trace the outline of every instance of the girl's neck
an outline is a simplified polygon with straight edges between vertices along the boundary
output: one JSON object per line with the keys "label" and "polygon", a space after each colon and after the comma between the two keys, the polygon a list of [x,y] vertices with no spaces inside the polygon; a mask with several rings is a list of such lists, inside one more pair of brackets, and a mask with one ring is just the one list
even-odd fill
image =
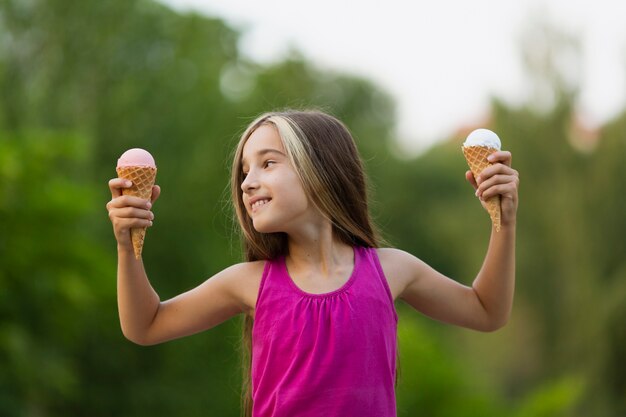
{"label": "girl's neck", "polygon": [[332,232],[332,225],[328,227],[323,228],[310,233],[297,236],[289,236],[289,251],[286,261],[293,269],[314,271],[323,276],[331,276],[335,270],[353,262],[353,248],[345,243],[336,238]]}

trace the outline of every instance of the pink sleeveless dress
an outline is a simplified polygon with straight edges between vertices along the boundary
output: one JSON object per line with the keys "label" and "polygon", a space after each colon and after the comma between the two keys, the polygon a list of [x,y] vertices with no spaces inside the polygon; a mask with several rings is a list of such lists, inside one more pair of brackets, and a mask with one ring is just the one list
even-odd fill
{"label": "pink sleeveless dress", "polygon": [[310,294],[297,287],[288,274],[284,257],[266,262],[259,290],[253,329],[252,373],[253,417],[396,417],[395,390],[397,316],[388,284],[383,274],[376,250],[372,248],[354,247],[355,264],[350,279],[338,290],[323,294]]}

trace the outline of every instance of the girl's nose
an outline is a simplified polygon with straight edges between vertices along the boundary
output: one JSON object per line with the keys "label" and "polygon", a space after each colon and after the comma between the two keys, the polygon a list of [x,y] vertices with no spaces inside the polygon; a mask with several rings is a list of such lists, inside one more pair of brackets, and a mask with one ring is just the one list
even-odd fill
{"label": "girl's nose", "polygon": [[252,175],[251,171],[246,177],[242,183],[241,188],[243,192],[246,192],[253,189],[258,188],[258,182],[256,178]]}

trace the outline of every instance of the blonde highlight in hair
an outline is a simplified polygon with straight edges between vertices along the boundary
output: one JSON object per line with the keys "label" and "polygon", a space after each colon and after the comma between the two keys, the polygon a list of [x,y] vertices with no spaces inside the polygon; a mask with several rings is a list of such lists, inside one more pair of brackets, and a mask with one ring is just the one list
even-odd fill
{"label": "blonde highlight in hair", "polygon": [[[243,133],[235,151],[231,174],[231,192],[236,216],[241,229],[245,261],[254,261],[271,259],[288,254],[288,236],[284,233],[261,233],[256,231],[244,205],[241,185],[244,179],[242,164],[243,149],[250,136],[261,126],[268,125],[275,128],[286,151],[289,160],[298,176],[307,196],[323,216],[332,223],[333,233],[339,240],[351,246],[378,247],[382,241],[370,218],[368,207],[368,189],[362,162],[352,136],[344,124],[334,117],[322,112],[313,110],[303,111],[288,110],[263,114],[254,120]],[[251,378],[251,346],[252,318],[245,314],[242,341],[242,369],[243,375],[242,388],[242,411],[244,416],[250,416],[252,407]]]}

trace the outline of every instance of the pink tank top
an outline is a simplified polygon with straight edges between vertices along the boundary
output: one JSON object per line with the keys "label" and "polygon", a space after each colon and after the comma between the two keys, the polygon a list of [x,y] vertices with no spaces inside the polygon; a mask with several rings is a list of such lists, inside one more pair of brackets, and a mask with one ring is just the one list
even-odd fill
{"label": "pink tank top", "polygon": [[374,248],[354,247],[355,264],[351,277],[339,290],[323,294],[310,294],[297,287],[288,274],[284,257],[266,262],[259,290],[252,336],[253,340],[252,365],[253,417],[396,417],[395,391],[397,317],[391,293]]}

